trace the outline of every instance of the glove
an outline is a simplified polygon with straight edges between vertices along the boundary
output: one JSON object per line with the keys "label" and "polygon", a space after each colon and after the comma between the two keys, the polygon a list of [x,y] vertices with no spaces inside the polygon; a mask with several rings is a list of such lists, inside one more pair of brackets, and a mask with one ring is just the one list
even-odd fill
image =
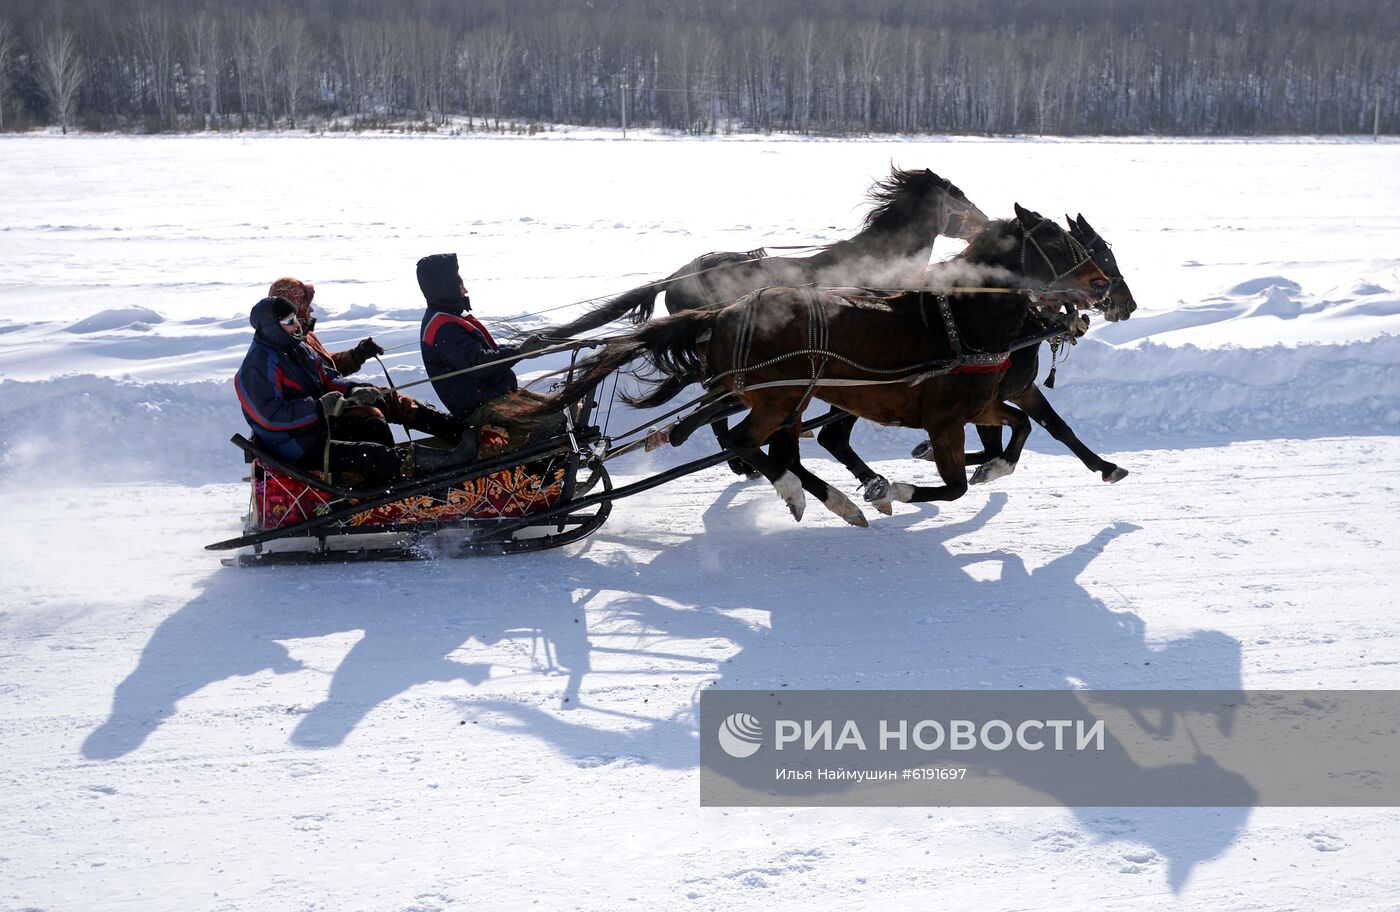
{"label": "glove", "polygon": [[341,414],[345,407],[345,398],[339,391],[329,391],[321,396],[319,401],[324,415],[327,417],[337,417]]}
{"label": "glove", "polygon": [[359,357],[364,360],[384,354],[384,349],[370,337],[368,337],[357,344],[354,350]]}
{"label": "glove", "polygon": [[357,406],[369,406],[378,404],[383,398],[380,390],[372,386],[362,386],[354,388],[347,398],[349,402]]}
{"label": "glove", "polygon": [[538,333],[533,333],[524,337],[518,344],[517,348],[520,355],[528,354],[545,348],[552,344],[551,342]]}

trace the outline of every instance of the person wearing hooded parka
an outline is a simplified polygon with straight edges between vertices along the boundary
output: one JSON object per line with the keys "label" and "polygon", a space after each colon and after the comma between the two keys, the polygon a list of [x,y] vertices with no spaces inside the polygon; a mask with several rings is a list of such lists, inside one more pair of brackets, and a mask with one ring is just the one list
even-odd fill
{"label": "person wearing hooded parka", "polygon": [[235,391],[256,442],[278,458],[299,468],[316,470],[328,467],[333,479],[346,486],[377,485],[396,480],[405,474],[404,458],[393,447],[393,434],[383,419],[340,417],[346,406],[370,406],[380,401],[380,393],[373,385],[348,381],[305,344],[292,302],[282,297],[263,298],[251,310],[249,320],[256,334],[234,381]]}
{"label": "person wearing hooded parka", "polygon": [[[286,275],[274,281],[267,292],[270,297],[285,297],[294,305],[305,345],[343,377],[357,373],[369,358],[384,354],[384,349],[370,337],[343,351],[331,352],[315,333],[317,322],[313,305],[316,289],[314,284]],[[401,425],[407,429],[433,436],[454,445],[462,435],[461,423],[448,414],[400,393],[391,387],[377,386],[382,397],[377,413],[391,423]],[[355,409],[354,414],[366,414],[369,410]]]}
{"label": "person wearing hooded parka", "polygon": [[416,276],[427,306],[420,325],[420,347],[424,364],[437,396],[453,415],[473,428],[495,425],[509,433],[508,449],[517,448],[535,436],[563,433],[564,417],[559,413],[525,424],[502,417],[492,407],[492,402],[505,395],[537,396],[533,392],[520,390],[512,365],[514,361],[547,345],[539,335],[528,336],[517,345],[499,345],[482,322],[470,313],[471,301],[459,271],[458,256],[454,253],[425,256],[416,263]]}

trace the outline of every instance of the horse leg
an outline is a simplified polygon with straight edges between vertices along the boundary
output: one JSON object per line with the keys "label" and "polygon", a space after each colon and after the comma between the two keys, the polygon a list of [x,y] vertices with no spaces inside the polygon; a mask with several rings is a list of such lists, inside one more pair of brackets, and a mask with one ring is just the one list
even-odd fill
{"label": "horse leg", "polygon": [[1031,428],[1030,421],[1026,413],[1003,402],[993,402],[975,419],[979,430],[988,426],[996,432],[999,443],[1001,425],[1012,427],[1012,435],[1009,445],[1003,455],[997,456],[980,465],[970,480],[970,484],[986,483],[1014,472]]}
{"label": "horse leg", "polygon": [[788,412],[781,409],[754,406],[746,417],[732,429],[726,429],[720,439],[721,445],[736,449],[745,462],[769,480],[796,520],[800,521],[805,510],[805,500],[802,481],[790,468],[787,461],[781,461],[764,452],[761,448],[780,427]]}
{"label": "horse leg", "polygon": [[[746,457],[737,456],[729,459],[727,465],[734,474],[748,479],[752,479],[763,473],[754,466]],[[725,447],[724,441],[729,433],[728,422],[724,417],[714,421],[710,425],[718,441]]]}
{"label": "horse leg", "polygon": [[868,523],[860,509],[845,495],[811,472],[801,464],[799,446],[800,424],[795,424],[776,432],[770,440],[769,455],[776,461],[786,466],[799,480],[803,489],[818,499],[831,511],[852,525],[867,527]]}
{"label": "horse leg", "polygon": [[[724,419],[745,409],[744,405],[736,399],[726,398],[707,404],[692,414],[676,422],[669,431],[668,439],[672,446],[681,446],[702,424],[710,424],[722,430],[727,430],[727,424]],[[719,430],[715,435],[719,438]]]}
{"label": "horse leg", "polygon": [[974,427],[983,448],[979,451],[965,453],[965,461],[967,465],[981,465],[1001,456],[1005,452],[1002,441],[1001,425],[987,426],[978,425]]}
{"label": "horse leg", "polygon": [[[848,413],[842,417],[823,427],[817,437],[817,442],[845,466],[862,486],[864,498],[867,502],[875,503],[880,510],[888,515],[890,510],[888,501],[878,503],[888,491],[889,483],[887,479],[873,471],[850,446],[850,434],[858,417]],[[831,412],[836,413],[842,410],[833,407]]]}
{"label": "horse leg", "polygon": [[[981,465],[1003,455],[1005,451],[1002,443],[1000,426],[975,426],[982,447],[980,451],[966,453],[964,458],[967,465]],[[932,442],[926,440],[917,445],[911,452],[912,458],[933,461]]]}
{"label": "horse leg", "polygon": [[907,503],[956,500],[966,493],[968,483],[965,473],[963,428],[961,422],[944,426],[932,425],[926,428],[929,433],[932,457],[945,484],[934,487],[916,486],[905,483],[892,483],[886,501],[898,501]]}
{"label": "horse leg", "polygon": [[1037,385],[1033,385],[1011,400],[1023,409],[1034,420],[1048,431],[1057,440],[1066,446],[1091,470],[1099,472],[1103,481],[1113,483],[1121,480],[1129,474],[1127,470],[1103,459],[1079,440],[1073,431],[1052,407]]}

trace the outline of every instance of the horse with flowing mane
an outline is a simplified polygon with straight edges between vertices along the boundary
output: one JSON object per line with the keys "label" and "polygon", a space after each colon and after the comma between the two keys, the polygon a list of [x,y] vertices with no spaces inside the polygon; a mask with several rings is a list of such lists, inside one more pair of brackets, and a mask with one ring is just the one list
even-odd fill
{"label": "horse with flowing mane", "polygon": [[657,295],[663,293],[668,313],[724,307],[748,293],[767,286],[816,284],[842,286],[907,285],[926,268],[937,236],[968,239],[989,220],[954,184],[927,169],[905,170],[895,168],[887,179],[876,182],[868,193],[874,205],[856,236],[822,247],[817,253],[804,257],[769,256],[763,251],[706,253],[667,277],[627,291],[598,305],[574,321],[540,331],[548,339],[568,339],[628,316],[638,323],[651,318]]}
{"label": "horse with flowing mane", "polygon": [[687,380],[703,378],[712,395],[699,415],[734,398],[750,412],[723,440],[770,480],[795,517],[802,518],[805,490],[853,525],[867,524],[857,505],[802,466],[797,454],[802,411],[813,397],[881,424],[923,428],[928,434],[943,485],[934,488],[892,483],[875,504],[957,499],[968,489],[962,441],[964,423],[1013,427],[1007,454],[1014,460],[1031,428],[1026,414],[999,401],[1001,382],[1014,344],[1031,312],[1104,306],[1115,286],[1079,243],[1054,222],[1017,205],[1015,218],[990,222],[953,261],[962,267],[947,292],[912,290],[886,296],[857,289],[764,288],[721,310],[687,311],[643,325],[582,362],[580,376],[543,400],[515,405],[519,419],[529,419],[579,400],[612,372],[643,357],[660,376],[652,392],[627,399],[638,407],[657,406],[675,396]]}

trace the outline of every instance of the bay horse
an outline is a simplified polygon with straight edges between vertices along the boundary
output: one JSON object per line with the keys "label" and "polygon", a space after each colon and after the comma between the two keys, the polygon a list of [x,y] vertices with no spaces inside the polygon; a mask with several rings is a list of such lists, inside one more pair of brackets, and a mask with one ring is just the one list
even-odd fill
{"label": "bay horse", "polygon": [[1035,306],[1058,310],[1062,296],[1070,297],[1072,310],[1101,304],[1113,284],[1075,239],[1052,221],[1016,205],[1016,218],[990,222],[953,261],[964,266],[952,292],[908,291],[886,296],[861,291],[783,287],[762,289],[721,310],[688,311],[657,320],[610,342],[580,365],[580,376],[549,397],[510,406],[525,421],[579,400],[614,371],[643,357],[661,377],[652,393],[626,399],[638,407],[658,406],[680,392],[674,378],[704,377],[717,404],[732,396],[750,411],[723,439],[771,482],[796,519],[803,515],[805,490],[846,521],[862,527],[868,523],[855,503],[801,465],[798,452],[802,410],[814,396],[855,415],[883,424],[922,428],[929,435],[942,486],[891,485],[876,503],[954,500],[968,489],[962,441],[964,424],[1010,425],[1014,433],[1007,454],[1018,454],[1031,427],[1026,415],[998,399],[1002,375],[1010,365],[1010,350]]}
{"label": "bay horse", "polygon": [[627,291],[598,305],[574,321],[540,331],[548,339],[568,339],[627,316],[637,323],[652,318],[657,295],[664,293],[665,308],[672,314],[687,310],[720,308],[759,288],[768,286],[817,284],[843,286],[901,285],[924,273],[937,236],[968,240],[989,220],[955,185],[928,169],[908,170],[894,168],[889,177],[874,184],[867,195],[874,205],[856,236],[824,246],[809,257],[768,256],[764,251],[704,253],[667,277]]}

